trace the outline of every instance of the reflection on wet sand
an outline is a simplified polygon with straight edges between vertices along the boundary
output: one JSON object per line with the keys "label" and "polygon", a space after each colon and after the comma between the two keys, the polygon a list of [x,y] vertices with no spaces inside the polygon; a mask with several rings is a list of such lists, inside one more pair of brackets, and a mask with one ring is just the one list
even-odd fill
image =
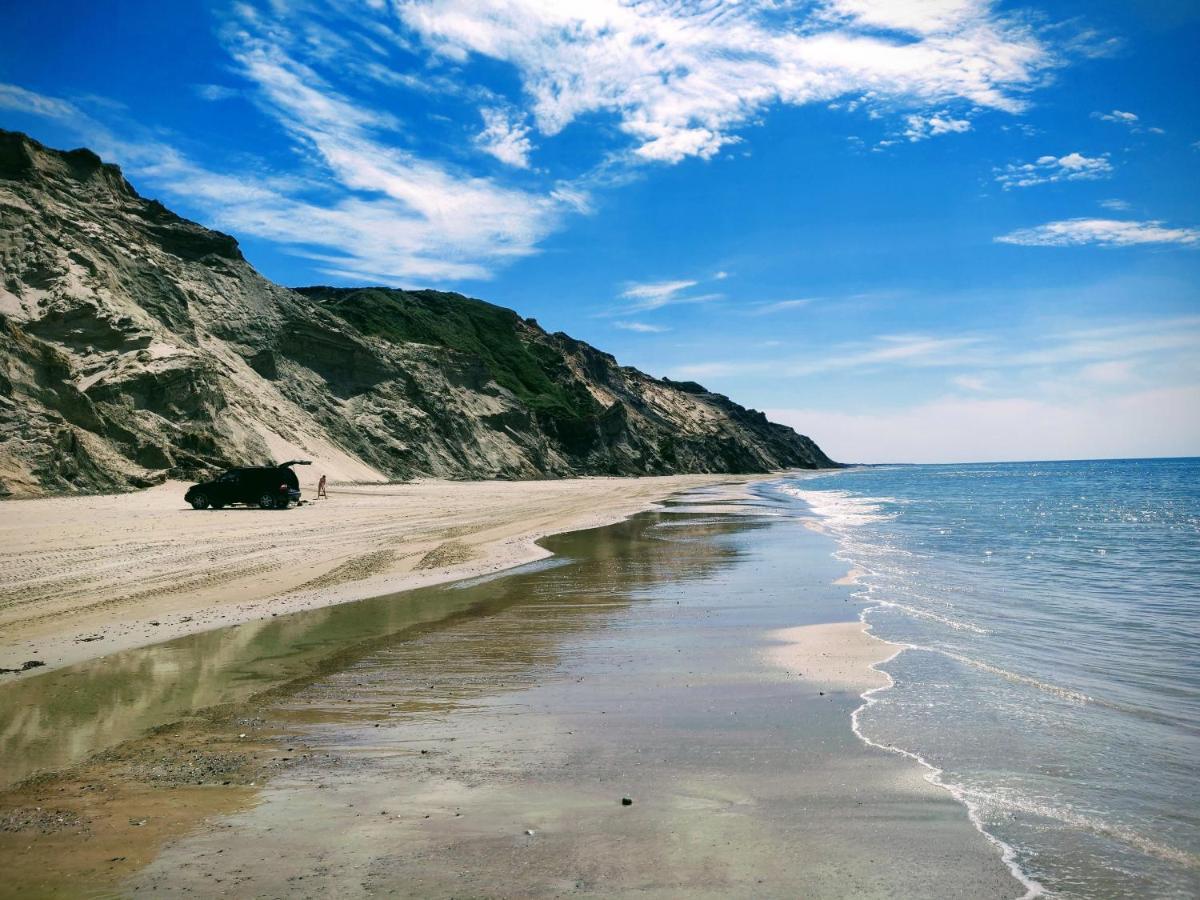
{"label": "reflection on wet sand", "polygon": [[[0,698],[0,788],[40,771],[56,771],[194,711],[244,701],[258,693],[335,669],[376,646],[463,615],[489,615],[525,598],[548,566],[536,564],[503,576],[460,585],[442,586],[263,620],[114,655],[5,686]],[[627,523],[544,542],[566,558],[584,551],[591,555],[590,577],[602,580],[606,599],[637,590],[664,578],[699,578],[733,551],[715,546],[690,555],[692,570],[676,573],[654,544],[630,539],[637,527]],[[715,529],[738,528],[727,521]],[[575,583],[576,594],[587,589]]]}
{"label": "reflection on wet sand", "polygon": [[[934,877],[947,895],[1014,895],[1008,872],[953,799],[924,783],[913,765],[858,743],[847,725],[855,693],[819,691],[763,660],[769,634],[783,627],[851,619],[847,589],[829,586],[840,572],[827,540],[798,525],[785,504],[769,505],[769,515],[721,515],[722,504],[708,499],[686,511],[644,514],[620,525],[548,539],[556,558],[511,574],[275,619],[118,656],[22,683],[20,698],[4,697],[0,721],[7,772],[31,771],[126,741],[61,777],[37,780],[0,797],[0,815],[43,807],[72,824],[0,834],[10,885],[39,894],[103,892],[245,896],[637,894],[641,896],[919,896]],[[136,735],[204,707],[209,711],[143,737]],[[762,512],[758,497],[741,503]]]}
{"label": "reflection on wet sand", "polygon": [[808,685],[763,659],[778,627],[852,618],[829,542],[783,517],[746,519],[691,513],[649,517],[604,535],[573,535],[553,543],[572,563],[498,584],[497,605],[486,615],[465,615],[374,649],[279,699],[265,715],[308,747],[308,757],[269,782],[254,805],[168,847],[125,888],[162,897],[195,893],[219,880],[237,894],[260,896],[612,896],[667,897],[1017,896],[1021,889],[951,796],[928,785],[914,765],[860,744],[847,726],[856,693]]}
{"label": "reflection on wet sand", "polygon": [[[732,560],[737,550],[706,538],[754,525],[731,517],[708,523],[689,535],[675,529],[660,539],[646,540],[643,533],[670,514],[648,514],[632,522],[546,541],[559,556],[507,574],[276,618],[120,654],[18,683],[0,699],[0,759],[9,785],[36,772],[48,773],[0,795],[0,855],[7,856],[10,886],[51,894],[83,884],[102,889],[151,861],[162,845],[214,815],[229,813],[250,801],[266,780],[309,758],[320,732],[387,712],[450,712],[481,694],[528,683],[530,667],[553,665],[564,634],[595,627],[658,581],[701,579]],[[389,660],[403,645],[433,642],[467,622],[489,623],[514,606],[535,604],[550,595],[560,600],[535,634],[507,634],[483,624],[480,641],[449,640],[422,666],[413,661],[399,671],[386,669],[388,682],[412,688],[374,704],[362,691],[352,704],[337,694],[348,670],[361,682],[363,660]],[[306,707],[289,699],[298,692],[309,698],[327,694],[330,702]],[[317,726],[314,734],[299,735],[305,725]]]}

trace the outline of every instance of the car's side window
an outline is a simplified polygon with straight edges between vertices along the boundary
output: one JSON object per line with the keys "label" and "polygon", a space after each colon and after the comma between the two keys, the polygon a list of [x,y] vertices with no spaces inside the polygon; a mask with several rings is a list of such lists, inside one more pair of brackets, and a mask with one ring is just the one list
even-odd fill
{"label": "car's side window", "polygon": [[236,483],[238,480],[238,474],[235,472],[227,472],[220,477],[219,481],[223,483]]}

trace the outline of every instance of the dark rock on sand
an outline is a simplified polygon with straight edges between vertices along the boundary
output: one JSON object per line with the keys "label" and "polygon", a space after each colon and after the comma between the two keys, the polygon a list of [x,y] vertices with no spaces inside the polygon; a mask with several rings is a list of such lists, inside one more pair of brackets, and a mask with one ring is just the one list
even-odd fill
{"label": "dark rock on sand", "polygon": [[24,662],[19,668],[0,668],[0,673],[16,673],[30,670],[36,668],[45,666],[46,662],[35,659]]}

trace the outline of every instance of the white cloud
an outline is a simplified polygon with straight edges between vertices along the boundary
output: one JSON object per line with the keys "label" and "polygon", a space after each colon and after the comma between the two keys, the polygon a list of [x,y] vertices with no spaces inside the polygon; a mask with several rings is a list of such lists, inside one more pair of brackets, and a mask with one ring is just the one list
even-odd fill
{"label": "white cloud", "polygon": [[[219,32],[238,72],[250,82],[236,91],[265,111],[290,138],[301,167],[285,174],[241,156],[232,174],[218,175],[163,144],[162,139],[120,140],[93,121],[83,122],[67,102],[11,87],[0,93],[0,105],[72,121],[86,138],[105,141],[117,160],[174,200],[191,199],[214,225],[273,240],[289,251],[316,260],[332,275],[385,281],[487,278],[502,265],[532,253],[570,214],[589,211],[591,191],[618,184],[635,163],[712,157],[777,104],[802,105],[843,99],[846,110],[865,109],[871,115],[915,115],[927,136],[971,127],[950,109],[1020,111],[1046,71],[1060,62],[1029,26],[995,11],[990,0],[820,0],[812,4],[598,0],[570,3],[547,0],[406,0],[323,4],[237,2]],[[467,104],[484,119],[473,146],[517,169],[528,169],[535,131],[548,139],[574,123],[613,122],[626,137],[616,149],[607,136],[595,142],[601,161],[573,181],[547,183],[546,173],[530,172],[516,188],[503,171],[487,178],[400,119],[392,90],[445,94],[456,110]],[[510,64],[520,84],[508,98],[473,80],[472,57]],[[195,90],[211,100],[232,96],[233,88],[203,84]],[[161,150],[157,163],[145,147]]]}
{"label": "white cloud", "polygon": [[962,354],[980,343],[982,339],[972,336],[935,336],[915,334],[879,335],[870,342],[842,345],[826,355],[815,354],[808,357],[768,360],[763,359],[701,362],[680,366],[671,374],[685,378],[766,374],[797,377],[831,372],[901,366],[922,368],[960,365],[973,359]]}
{"label": "white cloud", "polygon": [[979,376],[959,375],[951,378],[951,383],[964,390],[975,392],[983,392],[989,390],[987,380]]}
{"label": "white cloud", "polygon": [[1148,132],[1158,135],[1162,135],[1166,133],[1164,129],[1154,126],[1145,126],[1138,115],[1131,112],[1114,109],[1110,113],[1095,112],[1091,114],[1093,118],[1112,123],[1123,125],[1134,133]]}
{"label": "white cloud", "polygon": [[645,283],[634,283],[628,286],[620,295],[625,298],[641,300],[669,300],[682,291],[698,284],[696,280],[675,280]]}
{"label": "white cloud", "polygon": [[1117,372],[1120,364],[1177,358],[1200,345],[1200,315],[1123,321],[1103,326],[1067,328],[1044,332],[980,335],[964,334],[923,335],[919,334],[877,335],[869,340],[826,347],[798,348],[793,344],[793,355],[771,359],[757,358],[707,361],[683,365],[671,373],[683,378],[765,375],[776,377],[902,369],[970,368],[976,375],[951,377],[952,384],[972,391],[993,386],[983,378],[986,373],[1017,370],[1044,372],[1050,370],[1075,377],[1083,366],[1092,375]]}
{"label": "white cloud", "polygon": [[[944,0],[920,4],[878,0],[829,0],[812,7],[789,7],[785,17],[779,5],[699,4],[597,0],[587,3],[559,3],[546,0],[409,0],[396,4],[401,21],[441,55],[460,63],[476,55],[511,63],[520,75],[538,130],[552,136],[589,112],[611,112],[630,139],[637,159],[672,163],[690,156],[708,158],[739,137],[734,133],[772,104],[825,103],[846,96],[869,97],[872,108],[940,109],[950,101],[1016,113],[1025,106],[1021,94],[1035,86],[1042,71],[1057,62],[1029,28],[995,13],[987,0]],[[926,135],[966,130],[970,123],[939,112],[922,114],[920,128]]]}
{"label": "white cloud", "polygon": [[1200,316],[1180,316],[1126,321],[1118,324],[1067,330],[1024,341],[1021,349],[1007,354],[996,362],[1018,367],[1075,365],[1083,363],[1124,361],[1134,357],[1161,358],[1174,351],[1188,351],[1200,345]]}
{"label": "white cloud", "polygon": [[[351,195],[340,202],[367,213],[383,230],[381,237],[388,249],[381,259],[363,256],[352,243],[335,245],[345,253],[339,269],[365,275],[475,278],[487,276],[490,265],[536,252],[536,244],[556,225],[564,204],[553,195],[540,195],[502,186],[490,179],[468,176],[402,149],[381,136],[398,125],[390,115],[350,101],[325,83],[316,72],[296,61],[268,39],[244,35],[233,44],[234,58],[262,93],[264,107],[301,144],[312,151],[339,186]],[[380,238],[372,246],[382,250]]]}
{"label": "white cloud", "polygon": [[1134,362],[1130,360],[1110,360],[1085,366],[1079,371],[1079,377],[1086,381],[1104,384],[1124,384],[1130,382],[1135,377],[1134,370]]}
{"label": "white cloud", "polygon": [[71,120],[83,115],[71,102],[36,93],[13,84],[0,83],[0,109],[7,109],[62,120]]}
{"label": "white cloud", "polygon": [[1083,398],[1055,399],[1021,396],[1005,398],[946,397],[908,408],[859,413],[813,409],[767,409],[767,416],[813,437],[832,458],[850,462],[943,462],[1140,457],[1156,455],[1200,455],[1200,386],[1188,385],[1119,394],[1100,392]]}
{"label": "white cloud", "polygon": [[1048,183],[1075,180],[1093,180],[1107,177],[1112,174],[1113,168],[1106,155],[1095,157],[1087,157],[1076,151],[1062,156],[1044,155],[1032,163],[1010,164],[996,171],[996,180],[1006,190],[1016,187],[1027,187]]}
{"label": "white cloud", "polygon": [[528,137],[529,127],[514,121],[510,113],[503,109],[486,107],[480,110],[485,126],[483,130],[476,138],[476,143],[488,153],[502,162],[515,167],[524,169],[529,167],[529,156],[533,148],[532,142]]}
{"label": "white cloud", "polygon": [[[243,186],[232,199],[210,189],[221,178],[175,153],[175,165],[155,165],[128,140],[117,157],[174,199],[194,197],[212,222],[271,240],[323,264],[326,273],[385,281],[484,278],[514,259],[533,254],[568,215],[589,210],[591,191],[616,184],[637,163],[712,157],[776,105],[842,102],[846,110],[864,109],[870,116],[913,116],[900,124],[923,137],[964,131],[983,109],[1019,113],[1047,70],[1060,62],[1029,25],[996,11],[991,0],[820,0],[808,4],[599,0],[569,3],[546,0],[414,0],[334,4],[265,2],[238,2],[219,33],[239,73],[251,83],[238,91],[265,111],[292,140],[300,167],[289,180],[241,156],[232,177]],[[546,173],[530,172],[514,183],[503,170],[487,178],[393,112],[409,108],[387,92],[415,90],[448,96],[447,111],[467,105],[484,119],[474,147],[518,169],[528,169],[535,132],[548,139],[569,127],[615,127],[626,136],[615,149],[608,135],[595,142],[600,162],[573,181],[547,183]],[[520,83],[507,97],[474,80],[472,58],[505,62]],[[65,115],[55,98],[14,97],[14,89],[0,99],[49,116]],[[228,96],[228,89],[212,85],[197,88],[212,99]]]}
{"label": "white cloud", "polygon": [[1123,111],[1114,109],[1111,113],[1106,113],[1094,112],[1092,116],[1101,120],[1122,124],[1131,127],[1136,127],[1139,120],[1138,116],[1131,112]]}
{"label": "white cloud", "polygon": [[969,120],[963,119],[954,119],[944,112],[933,116],[912,115],[906,116],[906,128],[903,134],[911,142],[916,142],[940,135],[954,133],[964,133],[971,130],[971,124]]}
{"label": "white cloud", "polygon": [[1192,228],[1172,228],[1159,221],[1136,221],[1087,218],[1078,218],[1047,223],[1036,227],[1017,230],[995,238],[996,242],[1028,246],[1078,246],[1092,244],[1113,247],[1122,247],[1152,244],[1173,244],[1192,247],[1200,244],[1200,230]]}
{"label": "white cloud", "polygon": [[[578,200],[567,191],[541,196],[501,187],[488,179],[466,177],[373,140],[370,127],[389,124],[388,118],[351,105],[314,75],[265,44],[246,49],[245,65],[264,90],[264,102],[298,140],[316,154],[324,169],[310,177],[281,176],[252,171],[229,174],[213,172],[157,139],[123,140],[71,103],[0,84],[0,105],[57,119],[80,133],[91,147],[172,196],[185,199],[204,212],[207,224],[233,232],[266,238],[321,264],[324,273],[349,279],[393,282],[411,278],[450,280],[488,277],[492,266],[536,251],[535,245]],[[311,197],[314,188],[333,197],[324,201]]]}
{"label": "white cloud", "polygon": [[[685,301],[679,294],[696,285],[700,282],[682,279],[664,281],[630,284],[621,292],[621,297],[634,302],[624,308],[627,312],[648,311]],[[712,295],[704,295],[701,300],[712,299]]]}
{"label": "white cloud", "polygon": [[196,94],[203,99],[216,102],[240,96],[240,91],[234,88],[226,86],[214,84],[197,84],[192,86]]}
{"label": "white cloud", "polygon": [[1124,200],[1112,198],[1101,201],[1099,205],[1112,211],[1119,212],[1129,211],[1132,207],[1132,204]]}
{"label": "white cloud", "polygon": [[973,0],[838,0],[827,5],[824,15],[829,18],[840,18],[858,25],[889,31],[907,32],[922,35],[954,33],[979,14],[980,6],[987,6]]}
{"label": "white cloud", "polygon": [[668,327],[635,321],[617,321],[613,323],[615,328],[640,333],[662,333],[670,330]]}
{"label": "white cloud", "polygon": [[758,305],[753,312],[758,315],[765,315],[797,309],[805,307],[812,303],[812,298],[801,298],[772,302]]}

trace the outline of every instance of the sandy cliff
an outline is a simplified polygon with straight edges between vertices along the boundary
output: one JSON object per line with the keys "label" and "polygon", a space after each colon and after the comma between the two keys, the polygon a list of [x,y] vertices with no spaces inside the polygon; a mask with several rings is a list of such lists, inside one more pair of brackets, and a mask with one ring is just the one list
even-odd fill
{"label": "sandy cliff", "polygon": [[0,496],[132,489],[225,466],[310,456],[335,480],[378,481],[419,476],[470,478],[741,472],[832,464],[812,441],[693,383],[672,383],[620,365],[612,356],[502,308],[456,294],[382,289],[284,288],[262,277],[243,257],[235,239],[180,218],[156,201],[142,198],[115,167],[87,150],[56,152],[17,132],[0,132]]}

